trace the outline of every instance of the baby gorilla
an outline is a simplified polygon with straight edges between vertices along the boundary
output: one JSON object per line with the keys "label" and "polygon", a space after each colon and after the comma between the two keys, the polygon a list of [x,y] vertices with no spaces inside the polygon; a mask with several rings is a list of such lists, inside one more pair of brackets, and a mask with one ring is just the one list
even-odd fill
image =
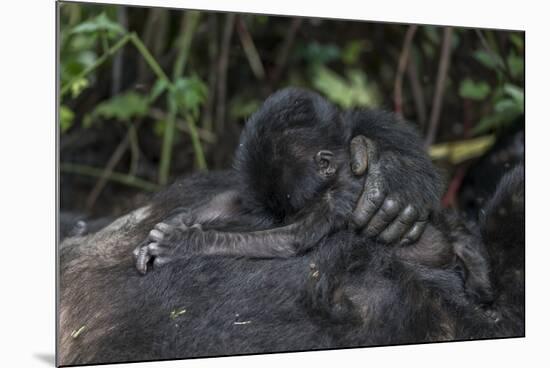
{"label": "baby gorilla", "polygon": [[[197,207],[181,211],[164,222],[157,224],[144,244],[135,249],[136,265],[140,273],[146,273],[149,261],[154,258],[153,264],[157,266],[195,253],[260,258],[293,257],[310,249],[331,234],[349,227],[349,219],[359,196],[368,202],[377,199],[377,182],[383,180],[404,181],[409,177],[383,178],[381,165],[404,165],[417,176],[425,176],[427,181],[437,181],[437,175],[418,138],[411,129],[388,114],[368,111],[352,111],[344,114],[316,93],[292,88],[282,90],[269,97],[247,123],[242,133],[234,164],[241,181],[240,190],[224,192],[206,200]],[[453,257],[460,260],[465,272],[467,291],[484,301],[490,300],[491,294],[487,266],[480,241],[459,226],[447,219],[431,221],[419,241],[412,246],[399,248],[396,252],[400,258],[431,266],[447,265]],[[400,212],[390,200],[370,207],[380,210],[381,215],[373,219],[372,227],[381,227],[395,219],[387,231],[391,232],[410,223],[417,215],[413,210]],[[368,181],[373,185],[361,195],[362,183],[353,173],[368,161]],[[252,226],[237,232],[230,224],[233,219],[251,217]],[[387,152],[396,153],[400,163],[379,161],[379,157],[386,157]],[[354,155],[360,157],[351,168],[349,162]],[[355,219],[370,215],[360,212]],[[224,231],[228,226],[233,232]],[[352,156],[346,147],[351,147]]]}
{"label": "baby gorilla", "polygon": [[[342,118],[339,111],[317,94],[297,89],[285,89],[269,97],[260,110],[253,115],[244,128],[236,155],[234,167],[242,182],[240,191],[228,191],[218,195],[199,206],[180,213],[157,225],[150,233],[145,245],[136,248],[137,269],[145,274],[149,260],[154,257],[154,266],[197,252],[208,254],[241,256],[262,258],[291,257],[312,247],[321,239],[333,231],[342,228],[347,222],[362,188],[360,180],[354,177],[349,167],[350,156],[344,148],[348,146],[351,131]],[[236,217],[251,216],[256,219],[256,227],[263,230],[248,232],[228,232],[219,231]]]}

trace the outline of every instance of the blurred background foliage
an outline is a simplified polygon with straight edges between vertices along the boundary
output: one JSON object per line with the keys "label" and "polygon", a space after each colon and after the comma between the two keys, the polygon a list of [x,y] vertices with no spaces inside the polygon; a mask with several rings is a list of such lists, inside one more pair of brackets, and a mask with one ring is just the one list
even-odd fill
{"label": "blurred background foliage", "polygon": [[229,168],[241,128],[246,120],[269,94],[280,88],[292,85],[316,90],[342,108],[366,107],[392,110],[417,125],[433,158],[446,172],[449,189],[443,203],[452,206],[468,167],[495,145],[501,135],[523,130],[524,120],[524,34],[519,32],[256,15],[70,3],[59,3],[60,141],[61,209],[95,215],[115,215],[132,207],[150,193],[179,175],[196,170]]}

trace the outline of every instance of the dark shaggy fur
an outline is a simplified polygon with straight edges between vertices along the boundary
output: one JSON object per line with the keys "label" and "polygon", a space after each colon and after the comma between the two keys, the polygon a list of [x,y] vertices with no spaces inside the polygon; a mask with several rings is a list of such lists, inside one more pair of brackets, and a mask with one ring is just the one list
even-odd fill
{"label": "dark shaggy fur", "polygon": [[[363,180],[352,173],[353,154],[348,151],[357,138],[364,138],[363,148],[368,151],[368,176],[381,199],[383,189],[406,204],[415,203],[421,208],[433,208],[441,187],[436,171],[423,149],[419,137],[409,125],[396,119],[393,115],[370,111],[356,111],[343,114],[319,95],[302,89],[288,88],[271,95],[250,119],[243,130],[236,154],[234,169],[241,181],[238,189],[225,191],[199,207],[183,210],[181,214],[155,226],[145,243],[135,250],[137,269],[146,274],[149,260],[157,267],[193,252],[222,255],[270,258],[295,256],[308,250],[329,234],[346,227],[363,188]],[[399,201],[377,204],[378,198],[367,198],[365,209],[379,210],[380,216],[375,216],[369,226],[381,231],[384,224],[394,222],[398,226],[388,226],[388,244],[402,241],[398,234],[419,215],[413,207],[399,215]],[[246,233],[227,233],[218,230],[243,215],[254,215],[270,230],[253,232],[251,227]],[[191,227],[194,222],[206,228]]]}
{"label": "dark shaggy fur", "polygon": [[[151,233],[151,242],[136,251],[138,271],[146,273],[146,262],[152,257],[157,268],[166,263],[193,253],[268,258],[297,256],[316,246],[333,233],[346,230],[348,220],[362,188],[361,180],[355,178],[350,167],[350,155],[347,149],[352,143],[352,137],[360,136],[369,138],[368,146],[369,176],[388,182],[398,195],[404,179],[411,188],[424,188],[430,197],[437,194],[438,177],[418,137],[410,126],[397,120],[390,114],[368,111],[356,111],[342,115],[334,106],[317,94],[305,90],[289,88],[273,94],[251,118],[243,130],[235,161],[236,174],[240,179],[239,189],[235,194],[216,196],[212,202],[196,212],[214,214],[207,230],[189,228],[190,224],[179,219],[156,227]],[[463,269],[467,293],[481,303],[488,304],[492,298],[488,266],[481,242],[477,237],[456,225],[448,226],[449,218],[436,212],[424,235],[414,245],[397,250],[403,259],[421,260],[431,266],[444,264]],[[244,232],[224,232],[224,215],[229,211],[232,219],[246,213],[252,213],[267,219],[272,229],[253,232],[253,227]],[[349,242],[353,244],[355,236],[363,243],[363,237],[349,230]],[[321,279],[317,288],[329,290],[328,279]],[[327,298],[326,305],[342,306]],[[340,302],[350,304],[343,295]]]}
{"label": "dark shaggy fur", "polygon": [[[250,185],[246,190],[260,190],[260,196],[247,198],[250,208],[255,209],[210,225],[221,231],[241,232],[269,228],[277,218],[297,211],[327,188],[320,182],[295,185],[294,176],[307,178],[308,172],[295,172],[280,187],[272,188],[251,165],[247,169],[196,175],[183,179],[155,197],[149,206],[135,211],[94,234],[66,239],[60,249],[61,278],[59,342],[60,350],[59,363],[63,365],[314,349],[523,335],[522,291],[506,287],[500,277],[516,252],[522,252],[523,241],[500,247],[495,228],[488,225],[482,233],[489,246],[497,290],[496,303],[488,310],[480,306],[493,298],[487,291],[487,267],[484,247],[476,228],[470,228],[454,216],[437,212],[419,241],[407,247],[386,246],[346,228],[331,232],[301,256],[284,259],[253,259],[190,254],[144,276],[135,271],[131,250],[144,239],[155,224],[185,209],[202,208],[222,192],[243,190],[243,172],[251,169]],[[334,135],[335,146],[357,134],[368,136],[377,143],[384,178],[394,192],[400,192],[405,184],[419,192],[410,201],[429,201],[439,193],[439,181],[415,134],[407,125],[395,122],[391,115],[364,111],[345,113],[339,123],[348,124],[350,134]],[[510,188],[523,183],[517,174],[516,179],[503,182],[487,213],[486,224],[491,224],[497,213],[494,209],[508,203]],[[258,166],[277,159],[277,149],[259,151]],[[353,180],[331,182],[341,194],[354,193]],[[251,137],[253,142],[269,140],[273,124],[263,134]],[[333,116],[323,103],[318,108],[314,97],[313,111],[322,111],[321,117]],[[345,198],[338,206],[349,213],[355,200]],[[283,123],[296,117],[296,109],[279,117]],[[522,213],[523,207],[515,200],[510,213]],[[243,160],[246,155],[238,154],[242,163],[256,158],[255,153]],[[273,215],[269,210],[283,208],[283,213]],[[286,195],[270,194],[291,192],[291,201]]]}
{"label": "dark shaggy fur", "polygon": [[[367,240],[349,239],[349,232],[334,234],[317,248],[302,257],[274,260],[253,260],[238,258],[195,256],[177,261],[145,277],[136,274],[129,251],[146,232],[147,224],[154,223],[167,214],[155,211],[163,206],[139,210],[97,233],[81,238],[68,238],[61,246],[60,354],[57,361],[62,365],[122,361],[130,361],[297,350],[495,337],[520,336],[524,334],[522,289],[516,290],[514,286],[498,288],[496,310],[499,316],[497,321],[464,296],[461,274],[447,265],[436,266],[401,258],[394,248],[381,247]],[[177,192],[179,204],[190,206],[199,198],[206,198],[221,190],[238,185],[238,179],[229,172],[195,175],[176,184],[188,190],[167,191],[156,198],[165,208]],[[516,253],[523,253],[523,242],[501,248],[494,244],[496,253],[490,257],[500,265],[512,264]],[[323,299],[323,292],[339,304],[339,296],[345,296],[352,306],[343,305],[343,313],[311,303]],[[513,274],[521,285],[520,263],[512,271],[495,267],[496,284],[505,284]],[[497,193],[508,193],[522,179],[519,174],[515,183],[504,181]],[[337,277],[327,284],[332,290],[316,290],[317,279]],[[509,198],[497,196],[491,208],[497,208]],[[486,240],[497,239],[489,226],[484,231]],[[515,232],[522,222],[504,227],[505,232]],[[309,299],[311,289],[319,293],[319,298]],[[515,202],[514,213],[521,213],[523,207]],[[489,210],[487,220],[492,222],[494,211]],[[324,269],[327,264],[338,269]]]}

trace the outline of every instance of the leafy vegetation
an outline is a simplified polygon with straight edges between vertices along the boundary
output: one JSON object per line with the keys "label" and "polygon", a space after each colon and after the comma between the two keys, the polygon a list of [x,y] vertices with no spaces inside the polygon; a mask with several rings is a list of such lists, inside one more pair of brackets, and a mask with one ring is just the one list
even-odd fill
{"label": "leafy vegetation", "polygon": [[[434,159],[452,167],[479,156],[494,143],[496,135],[507,129],[522,129],[524,110],[524,38],[523,33],[455,28],[446,39],[443,27],[410,26],[329,20],[229,14],[70,3],[60,3],[60,90],[59,129],[61,136],[62,185],[68,180],[78,181],[78,194],[62,194],[62,208],[85,202],[87,212],[97,208],[103,197],[133,188],[146,191],[154,190],[177,175],[199,169],[227,167],[244,121],[270,93],[289,84],[316,90],[342,108],[381,108],[393,110],[417,124],[422,133],[428,135],[428,122],[436,128],[431,152]],[[441,68],[443,57],[448,56],[448,68]],[[75,201],[75,196],[86,195],[86,201]],[[440,99],[439,113],[434,113]],[[436,88],[440,78],[443,86]]]}

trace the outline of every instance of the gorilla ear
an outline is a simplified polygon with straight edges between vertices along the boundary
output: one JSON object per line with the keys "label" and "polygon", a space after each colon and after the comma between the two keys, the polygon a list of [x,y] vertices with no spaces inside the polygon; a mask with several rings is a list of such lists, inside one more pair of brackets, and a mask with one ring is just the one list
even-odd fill
{"label": "gorilla ear", "polygon": [[321,150],[316,154],[314,158],[319,174],[324,177],[329,177],[333,176],[336,172],[336,165],[334,157],[334,152],[326,150]]}

